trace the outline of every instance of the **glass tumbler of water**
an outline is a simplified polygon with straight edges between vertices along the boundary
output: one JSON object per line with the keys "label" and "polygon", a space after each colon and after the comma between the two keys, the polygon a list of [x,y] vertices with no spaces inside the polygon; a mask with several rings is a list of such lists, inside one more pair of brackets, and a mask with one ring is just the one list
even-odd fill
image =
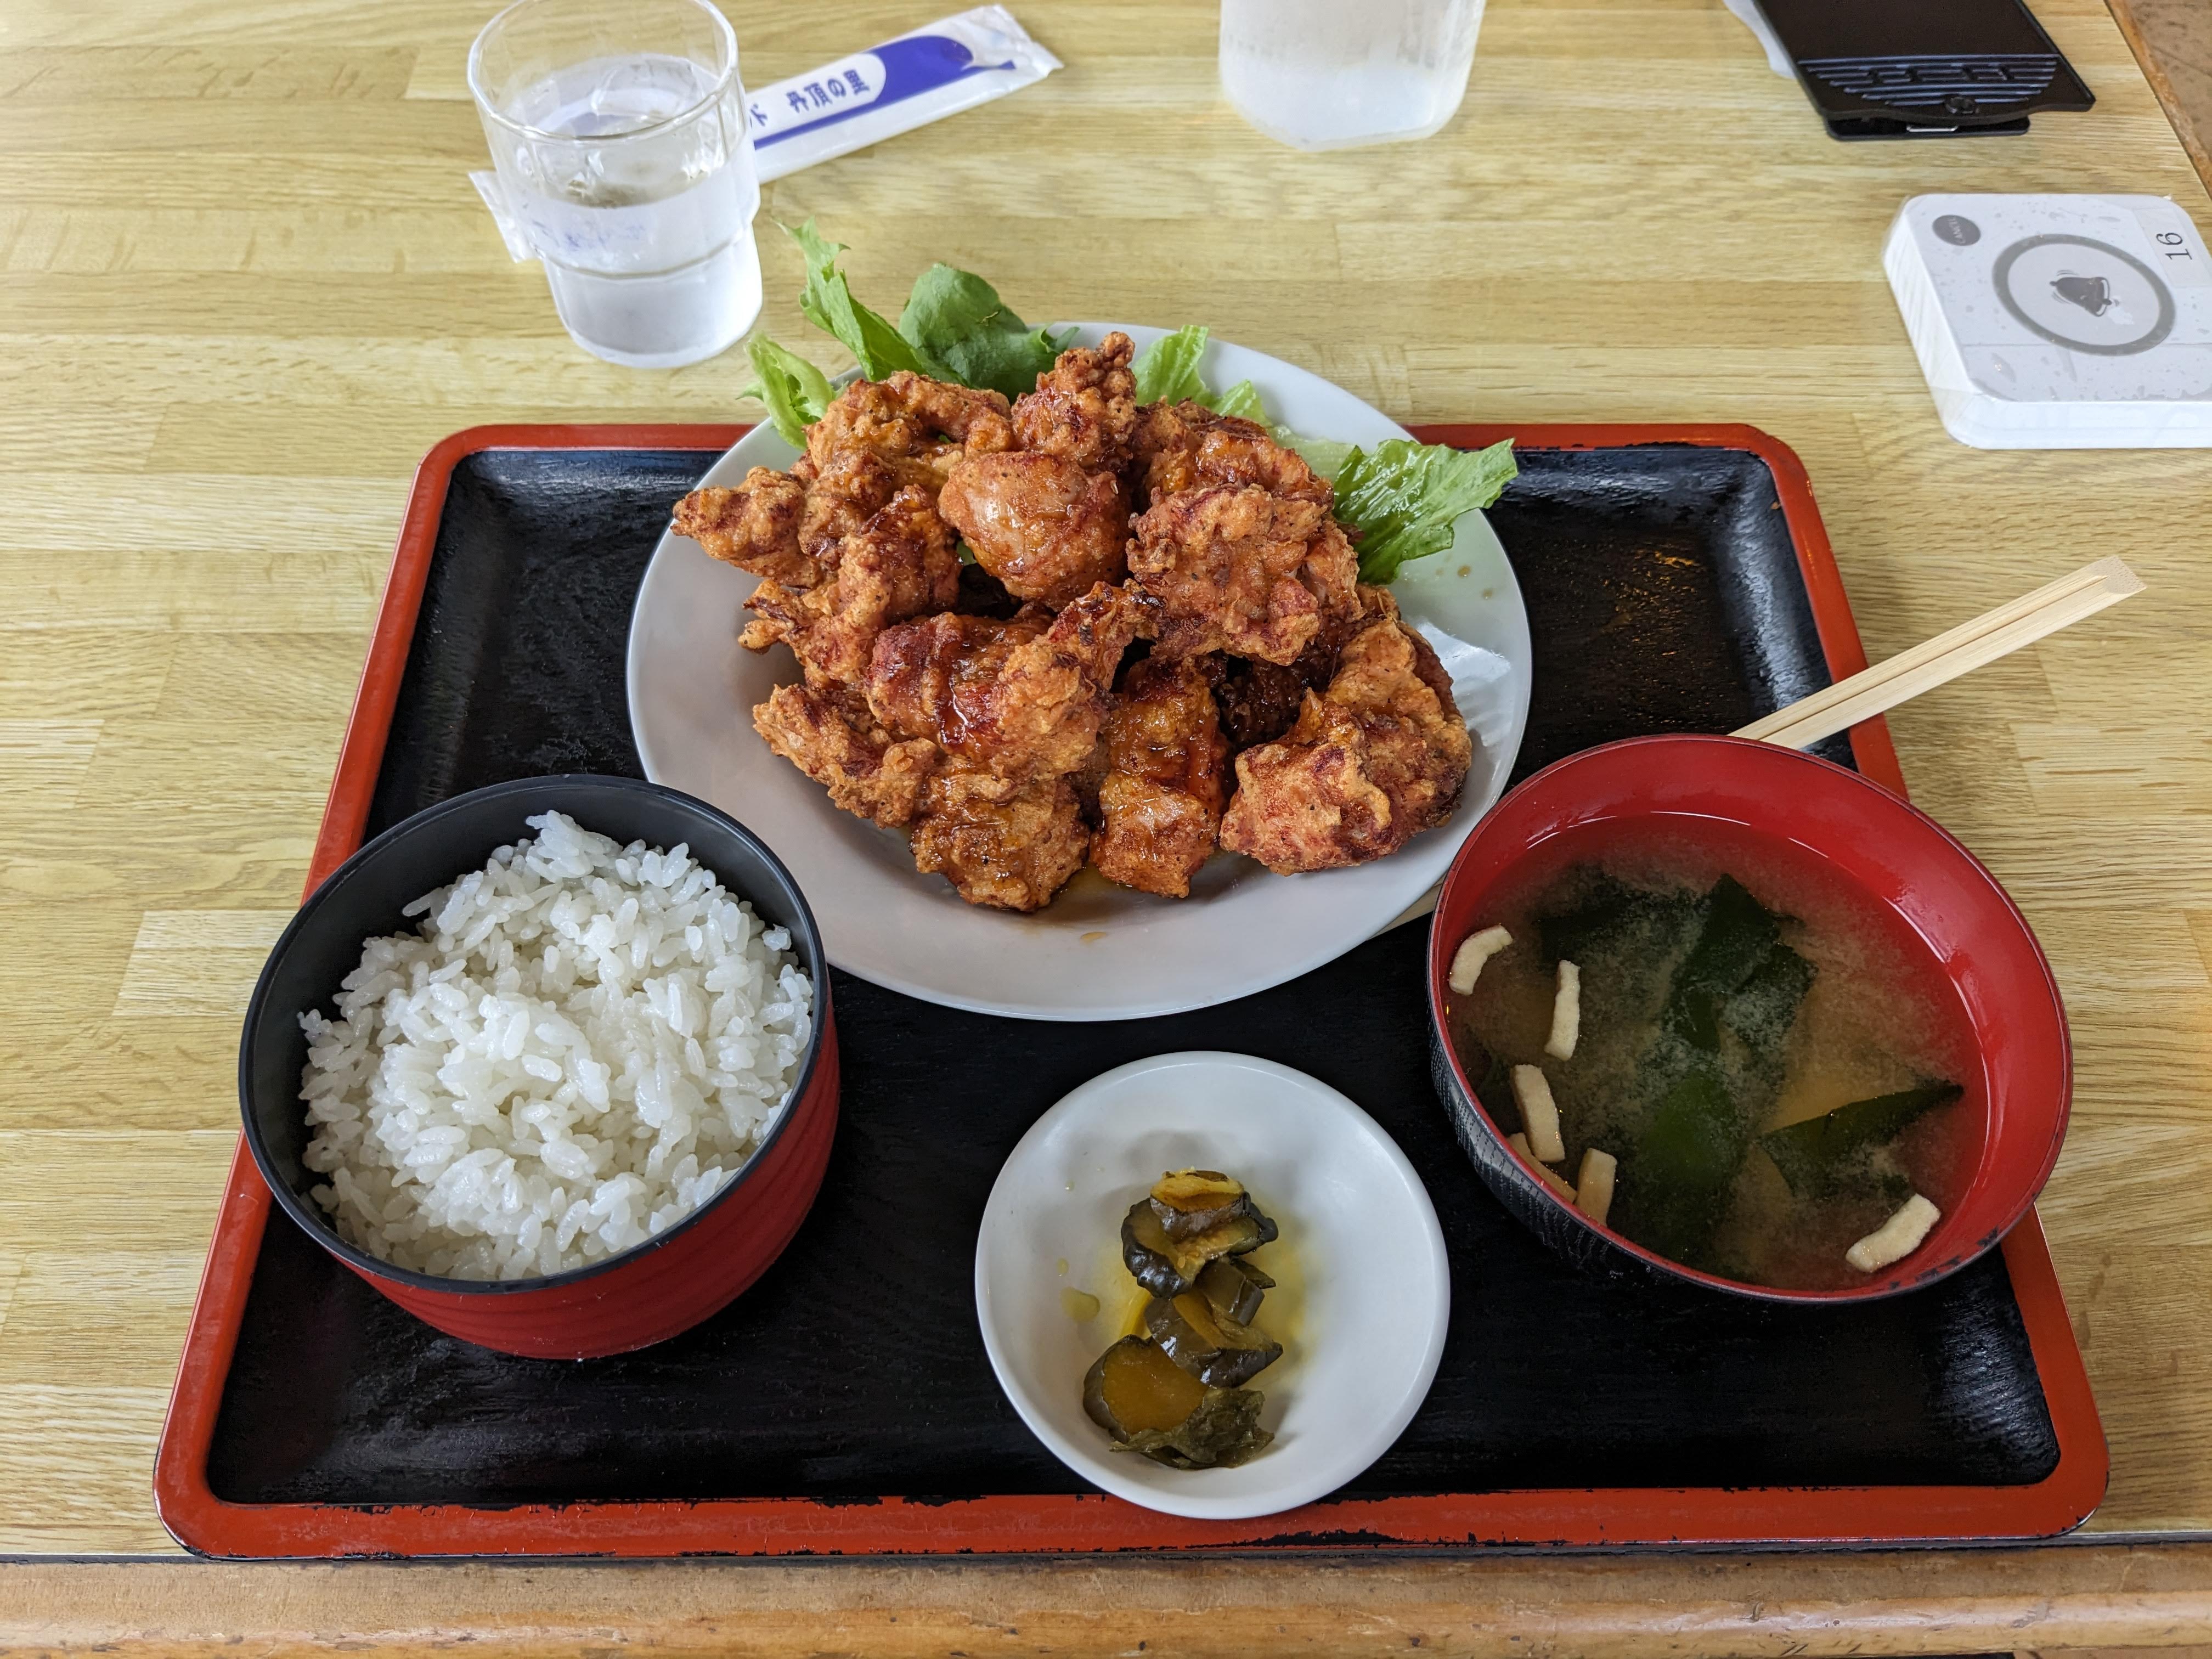
{"label": "glass tumbler of water", "polygon": [[735,36],[726,19],[704,0],[519,0],[487,24],[469,54],[469,77],[508,210],[544,264],[558,314],[574,342],[595,356],[634,368],[672,368],[702,361],[730,347],[748,330],[761,307],[761,272],[750,223],[760,202]]}
{"label": "glass tumbler of water", "polygon": [[1224,94],[1239,113],[1262,133],[1295,148],[1315,150],[1426,137],[1445,125],[1462,100],[1473,59],[1484,0],[1222,0],[1218,70]]}

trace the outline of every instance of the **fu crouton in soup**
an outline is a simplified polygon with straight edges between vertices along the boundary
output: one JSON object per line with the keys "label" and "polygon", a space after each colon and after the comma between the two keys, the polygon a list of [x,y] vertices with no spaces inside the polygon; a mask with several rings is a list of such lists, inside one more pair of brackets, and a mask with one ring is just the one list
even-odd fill
{"label": "fu crouton in soup", "polygon": [[1759,840],[1675,842],[1623,831],[1586,861],[1540,871],[1493,896],[1470,933],[1480,971],[1455,975],[1448,1003],[1450,1040],[1478,1097],[1524,1165],[1592,1219],[1678,1264],[1744,1282],[1790,1290],[1844,1289],[1913,1270],[1913,1256],[1965,1191],[1984,1135],[1978,1064],[1959,996],[1917,938],[1802,851]]}

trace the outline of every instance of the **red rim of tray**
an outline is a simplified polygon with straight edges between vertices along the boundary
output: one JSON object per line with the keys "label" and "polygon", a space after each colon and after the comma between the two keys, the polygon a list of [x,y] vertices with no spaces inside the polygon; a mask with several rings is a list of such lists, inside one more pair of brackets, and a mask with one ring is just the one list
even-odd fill
{"label": "red rim of tray", "polygon": [[[1526,1490],[1327,1501],[1245,1522],[1198,1521],[1155,1513],[1104,1495],[988,1496],[950,1502],[889,1496],[866,1504],[799,1498],[512,1505],[236,1504],[220,1498],[208,1483],[207,1457],[272,1199],[241,1142],[233,1160],[157,1454],[153,1491],[164,1525],[189,1550],[226,1558],[503,1556],[665,1558],[696,1554],[963,1554],[1266,1548],[1413,1549],[1474,1546],[1603,1547],[1638,1544],[1855,1544],[2031,1539],[2066,1532],[2088,1516],[2106,1491],[2110,1456],[2039,1222],[2032,1209],[2001,1247],[2058,1443],[2058,1462],[2044,1480],[2025,1485]],[[486,425],[453,434],[430,451],[416,473],[306,884],[309,894],[361,843],[454,466],[484,450],[625,449],[726,450],[749,426],[694,425]],[[1828,669],[1838,680],[1869,665],[1803,465],[1788,447],[1758,428],[1736,424],[1449,424],[1413,428],[1423,441],[1475,448],[1510,437],[1527,449],[1581,450],[1668,443],[1747,451],[1768,465],[1795,546]],[[1903,798],[1907,792],[1885,722],[1875,718],[1850,732],[1859,772]]]}

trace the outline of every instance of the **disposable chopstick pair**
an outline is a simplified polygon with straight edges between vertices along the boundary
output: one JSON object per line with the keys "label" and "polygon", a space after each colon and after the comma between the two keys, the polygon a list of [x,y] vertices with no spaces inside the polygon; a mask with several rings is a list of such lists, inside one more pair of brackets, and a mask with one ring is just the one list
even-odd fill
{"label": "disposable chopstick pair", "polygon": [[2120,558],[2104,558],[1737,730],[1733,735],[1801,749],[1877,714],[2047,635],[2143,589],[2144,585]]}
{"label": "disposable chopstick pair", "polygon": [[[2143,590],[2144,584],[2119,557],[2111,556],[2098,561],[1747,726],[1730,735],[1800,749],[1884,712]],[[1431,912],[1441,884],[1425,894],[1390,924],[1393,927]]]}

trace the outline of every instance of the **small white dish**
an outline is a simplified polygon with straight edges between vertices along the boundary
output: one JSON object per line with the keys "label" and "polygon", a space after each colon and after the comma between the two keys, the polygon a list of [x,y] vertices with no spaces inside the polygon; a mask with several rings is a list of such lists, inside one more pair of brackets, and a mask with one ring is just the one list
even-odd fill
{"label": "small white dish", "polygon": [[[1395,1442],[1427,1395],[1442,1354],[1449,1315],[1449,1274],[1443,1238],[1425,1186],[1395,1142],[1349,1098],[1305,1074],[1268,1060],[1224,1052],[1185,1052],[1143,1060],[1103,1073],[1069,1094],[1038,1119],[1006,1160],[988,1201],[978,1238],[975,1291],[982,1338],[997,1378],[1024,1421],[1066,1465],[1106,1492],[1150,1509],[1195,1518],[1239,1519],[1274,1513],[1321,1498],[1354,1479]],[[1164,1171],[1192,1166],[1220,1170],[1241,1179],[1282,1235],[1252,1257],[1278,1279],[1255,1322],[1286,1351],[1249,1384],[1267,1396],[1261,1420],[1276,1439],[1239,1468],[1185,1471],[1118,1450],[1082,1407],[1084,1377],[1145,1298],[1119,1260],[1121,1218]],[[1083,1296],[1098,1298],[1097,1315],[1078,1319]]]}
{"label": "small white dish", "polygon": [[[1246,859],[1218,854],[1197,877],[1191,898],[1176,902],[1112,885],[1086,867],[1047,909],[1022,916],[965,904],[943,878],[915,872],[906,836],[835,809],[823,789],[769,750],[751,726],[751,708],[799,672],[787,650],[750,653],[736,644],[756,579],[710,558],[692,539],[665,534],[638,592],[629,641],[627,689],[634,738],[647,779],[705,799],[738,818],[783,860],[814,908],[831,962],[865,979],[940,1005],[1020,1018],[1079,1021],[1148,1017],[1212,1006],[1283,983],[1389,927],[1440,881],[1463,840],[1502,793],[1522,738],[1533,679],[1530,635],[1520,590],[1498,539],[1480,512],[1463,516],[1449,553],[1413,564],[1392,588],[1403,613],[1437,647],[1478,748],[1455,816],[1389,858],[1352,868],[1281,878]],[[1407,435],[1402,428],[1341,388],[1291,364],[1214,339],[1203,364],[1208,384],[1224,388],[1249,378],[1273,418],[1309,435],[1365,444]],[[763,422],[708,470],[702,485],[736,485],[751,466],[787,469],[798,453]],[[1120,327],[1142,348],[1165,331],[1133,325],[1078,325],[1086,344]]]}

